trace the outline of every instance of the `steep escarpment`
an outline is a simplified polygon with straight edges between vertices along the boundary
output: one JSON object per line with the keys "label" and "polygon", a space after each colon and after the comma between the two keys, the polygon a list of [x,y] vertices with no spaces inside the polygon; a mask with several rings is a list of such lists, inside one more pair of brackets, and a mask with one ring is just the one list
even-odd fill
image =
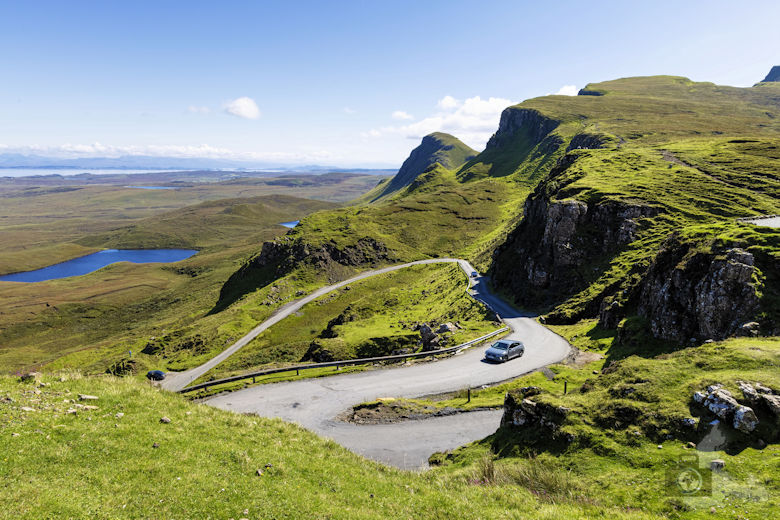
{"label": "steep escarpment", "polygon": [[776,309],[774,281],[777,275],[777,257],[766,255],[766,250],[755,246],[743,249],[748,242],[737,240],[726,240],[713,243],[672,234],[666,242],[645,275],[638,292],[638,314],[648,319],[650,329],[655,337],[682,342],[693,340],[720,340],[733,335],[780,334],[780,324],[776,320]]}
{"label": "steep escarpment", "polygon": [[498,129],[489,140],[484,151],[463,166],[457,175],[460,182],[466,182],[487,177],[505,177],[516,174],[525,182],[531,182],[552,165],[565,139],[553,131],[562,123],[558,119],[545,115],[537,110],[516,106],[507,108],[502,112]]}
{"label": "steep escarpment", "polygon": [[[643,202],[605,199],[594,202],[586,202],[567,196],[566,187],[578,179],[580,174],[568,170],[578,157],[576,152],[565,156],[526,200],[523,220],[498,250],[492,268],[496,285],[516,297],[523,306],[548,308],[583,290],[601,274],[620,249],[635,240],[643,219],[657,215],[660,211],[658,207]],[[587,314],[596,312],[600,303],[600,298],[595,298],[581,311]],[[565,322],[582,316],[569,316]]]}
{"label": "steep escarpment", "polygon": [[418,176],[427,171],[432,167],[437,164],[446,169],[457,169],[477,154],[477,152],[452,135],[440,132],[435,132],[424,137],[420,145],[413,150],[404,162],[398,172],[374,197],[372,201],[376,201],[398,191],[414,182]]}

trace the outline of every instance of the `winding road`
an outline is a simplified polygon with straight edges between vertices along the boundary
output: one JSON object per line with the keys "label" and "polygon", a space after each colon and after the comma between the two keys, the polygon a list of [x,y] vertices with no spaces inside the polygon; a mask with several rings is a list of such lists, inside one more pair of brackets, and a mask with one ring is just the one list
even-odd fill
{"label": "winding road", "polygon": [[[358,425],[337,421],[336,416],[357,404],[383,397],[416,397],[477,387],[508,380],[564,359],[571,349],[568,342],[534,320],[532,315],[521,313],[489,291],[485,277],[470,278],[470,293],[498,313],[512,331],[507,337],[522,340],[526,346],[525,356],[499,365],[486,363],[483,358],[487,346],[471,348],[451,357],[433,362],[326,377],[262,385],[210,398],[205,403],[222,409],[279,418],[296,423],[323,436],[330,438],[357,453],[381,462],[406,469],[418,469],[426,466],[428,457],[434,452],[452,449],[493,433],[499,425],[501,411],[485,411],[380,425]],[[248,343],[262,332],[320,296],[361,279],[415,265],[437,263],[457,263],[467,275],[476,270],[466,261],[446,258],[419,261],[367,272],[344,281],[321,289],[304,298],[288,304],[218,356],[201,366],[167,378],[163,387],[174,391],[183,388]]]}

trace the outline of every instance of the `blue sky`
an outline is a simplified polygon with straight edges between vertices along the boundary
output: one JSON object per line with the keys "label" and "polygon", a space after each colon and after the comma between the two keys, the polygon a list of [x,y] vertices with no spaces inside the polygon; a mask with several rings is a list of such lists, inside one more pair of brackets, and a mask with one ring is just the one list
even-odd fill
{"label": "blue sky", "polygon": [[748,86],[762,79],[772,65],[780,64],[780,2],[661,1],[651,2],[581,2],[461,1],[203,2],[185,1],[82,2],[0,1],[0,150],[74,156],[115,155],[127,153],[240,158],[302,164],[397,166],[425,132],[447,130],[479,149],[497,124],[501,108],[524,99],[583,87],[586,83],[636,75],[671,74],[728,85]]}

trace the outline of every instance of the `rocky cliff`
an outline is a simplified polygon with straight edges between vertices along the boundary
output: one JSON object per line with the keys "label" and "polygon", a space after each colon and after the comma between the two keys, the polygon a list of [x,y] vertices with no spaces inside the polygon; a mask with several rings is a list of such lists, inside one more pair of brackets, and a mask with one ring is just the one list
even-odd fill
{"label": "rocky cliff", "polygon": [[[515,296],[521,305],[532,307],[548,307],[586,288],[596,275],[604,269],[609,259],[622,247],[635,239],[642,219],[656,215],[659,210],[652,206],[639,203],[605,199],[595,203],[588,203],[572,198],[556,198],[565,194],[564,188],[578,177],[567,171],[577,159],[576,154],[567,154],[525,202],[523,220],[497,252],[492,268],[494,279],[497,286]],[[585,312],[596,314],[601,301],[596,298]],[[552,321],[570,321],[583,316],[570,316],[565,318],[561,317]],[[581,139],[583,144],[589,140]]]}
{"label": "rocky cliff", "polygon": [[736,247],[701,250],[697,244],[680,240],[674,234],[667,241],[653,262],[642,282],[638,312],[649,320],[650,328],[655,337],[683,342],[690,340],[719,340],[738,333],[752,333],[753,328],[757,332],[758,324],[751,326],[759,310],[758,289],[755,282],[756,276],[755,258],[751,253]]}

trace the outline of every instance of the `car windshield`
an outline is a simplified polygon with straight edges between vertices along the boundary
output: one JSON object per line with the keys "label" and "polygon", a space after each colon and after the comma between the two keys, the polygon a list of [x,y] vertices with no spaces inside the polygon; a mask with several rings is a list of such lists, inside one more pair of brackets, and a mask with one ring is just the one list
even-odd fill
{"label": "car windshield", "polygon": [[492,345],[492,348],[499,350],[507,350],[508,348],[508,344],[500,342],[497,342]]}

